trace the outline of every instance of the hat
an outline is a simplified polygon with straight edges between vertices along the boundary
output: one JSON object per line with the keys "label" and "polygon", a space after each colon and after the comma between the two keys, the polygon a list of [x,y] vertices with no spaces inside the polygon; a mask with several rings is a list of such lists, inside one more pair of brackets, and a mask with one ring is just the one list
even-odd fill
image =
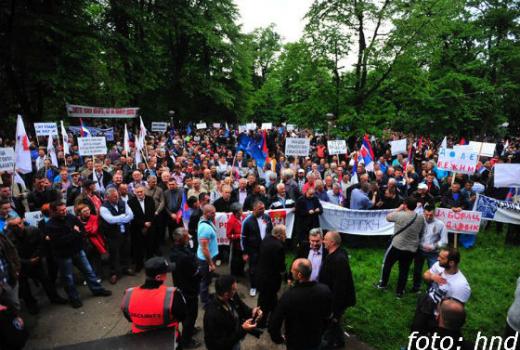
{"label": "hat", "polygon": [[72,172],[71,175],[71,176],[80,175],[80,172],[74,171],[76,172]]}
{"label": "hat", "polygon": [[298,169],[298,173],[304,173],[305,172],[304,169],[300,169],[302,168]]}
{"label": "hat", "polygon": [[163,274],[174,271],[174,267],[168,261],[168,260],[163,257],[154,257],[147,260],[144,264],[145,272],[148,277],[154,277],[158,275]]}
{"label": "hat", "polygon": [[84,188],[87,188],[94,184],[96,184],[96,182],[90,179],[88,179],[84,181],[83,184]]}
{"label": "hat", "polygon": [[418,185],[418,189],[425,190],[429,189],[428,188],[428,186],[424,183],[422,183]]}

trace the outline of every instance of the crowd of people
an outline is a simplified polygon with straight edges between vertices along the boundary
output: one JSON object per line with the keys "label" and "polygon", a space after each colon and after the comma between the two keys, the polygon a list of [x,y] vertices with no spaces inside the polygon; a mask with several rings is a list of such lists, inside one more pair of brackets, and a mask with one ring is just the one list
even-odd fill
{"label": "crowd of people", "polygon": [[[371,147],[375,156],[370,172],[357,155],[362,140],[348,138],[349,153],[345,155],[328,155],[326,137],[314,135],[309,130],[293,131],[278,129],[263,134],[268,153],[263,167],[257,167],[256,160],[237,146],[238,133],[223,129],[187,130],[176,126],[163,133],[148,133],[142,154],[126,153],[122,142],[116,141],[105,156],[80,157],[76,143],[70,145],[70,154],[64,154],[61,146],[56,144],[58,164],[53,164],[46,148],[31,143],[34,171],[26,175],[1,173],[0,198],[0,315],[16,320],[20,318],[21,302],[30,314],[40,313],[40,305],[31,288],[31,280],[40,283],[51,303],[82,307],[74,266],[94,296],[104,297],[112,294],[107,285],[115,285],[125,276],[132,276],[144,269],[147,277],[145,285],[126,291],[123,311],[136,332],[166,326],[175,327],[182,323],[181,345],[187,349],[201,345],[196,338],[199,299],[204,309],[204,342],[207,349],[239,349],[241,339],[248,333],[257,336],[266,328],[275,343],[285,343],[288,349],[341,348],[345,342],[341,320],[347,308],[356,305],[355,288],[348,257],[338,231],[322,231],[319,219],[325,202],[352,209],[395,209],[386,218],[395,224],[395,231],[385,255],[380,280],[375,283],[376,289],[387,290],[391,270],[396,261],[400,267],[395,296],[402,298],[405,292],[409,271],[413,264],[413,293],[427,291],[418,303],[411,330],[430,336],[435,332],[460,332],[471,289],[459,266],[461,257],[443,223],[435,217],[436,207],[450,208],[454,211],[472,209],[477,193],[504,200],[509,190],[493,187],[493,165],[500,162],[520,162],[519,139],[498,142],[495,156],[480,162],[474,175],[453,174],[438,168],[436,164],[439,145],[428,139],[410,146],[408,154],[391,155],[388,139],[373,139]],[[160,309],[164,322],[155,323],[138,318],[145,312],[136,301],[148,295],[150,290],[160,294],[159,301],[170,300],[168,309]],[[310,138],[311,152],[307,157],[284,156],[284,142],[288,136]],[[294,209],[295,221],[290,242],[284,225],[274,225],[266,209]],[[214,220],[217,212],[230,213],[226,228],[229,246],[219,246]],[[257,297],[257,308],[250,309],[237,294],[237,279],[247,278],[250,297]],[[520,331],[518,305],[508,317],[508,329]],[[23,217],[33,211],[42,211],[37,225],[30,225]],[[229,263],[229,274],[216,276],[216,266]],[[175,290],[165,286],[166,274],[172,272]],[[475,245],[475,236],[460,238],[464,246]],[[295,258],[287,272],[286,256],[292,249]],[[278,299],[282,284],[288,282],[292,286]],[[120,140],[122,130],[115,126],[115,139]],[[67,296],[61,296],[56,287],[61,283]],[[216,294],[209,294],[212,283]],[[1,333],[8,328],[0,323]],[[13,342],[20,339],[12,333]],[[391,138],[404,137],[396,133]],[[503,224],[496,223],[499,232]]]}

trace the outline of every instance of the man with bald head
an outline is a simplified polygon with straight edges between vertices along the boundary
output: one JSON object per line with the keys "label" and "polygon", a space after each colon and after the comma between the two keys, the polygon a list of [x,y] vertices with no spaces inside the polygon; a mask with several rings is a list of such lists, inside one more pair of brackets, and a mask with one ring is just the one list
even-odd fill
{"label": "man with bald head", "polygon": [[[279,344],[285,342],[289,350],[295,349],[304,350],[319,349],[324,332],[331,315],[332,309],[332,294],[330,290],[326,285],[310,280],[312,272],[312,265],[309,260],[301,258],[294,261],[291,267],[291,272],[293,283],[293,288],[291,288],[282,295],[279,302],[270,319],[269,326],[269,331],[271,338],[274,342]],[[283,322],[285,325],[285,333],[283,337],[281,331]]]}
{"label": "man with bald head", "polygon": [[198,241],[197,256],[199,264],[199,273],[201,274],[200,295],[201,302],[205,307],[209,301],[209,286],[211,283],[212,273],[216,268],[214,260],[218,253],[217,230],[214,223],[216,212],[214,205],[206,204],[202,209],[203,213],[198,225],[197,232]]}
{"label": "man with bald head", "polygon": [[341,327],[341,318],[347,308],[355,305],[356,301],[355,289],[351,270],[347,253],[341,247],[341,237],[337,231],[330,231],[325,235],[323,243],[329,254],[324,258],[318,279],[322,283],[326,285],[330,288],[333,295],[333,310],[332,319],[326,332],[324,339],[325,345],[332,348],[343,347],[345,343],[344,337],[344,333]]}

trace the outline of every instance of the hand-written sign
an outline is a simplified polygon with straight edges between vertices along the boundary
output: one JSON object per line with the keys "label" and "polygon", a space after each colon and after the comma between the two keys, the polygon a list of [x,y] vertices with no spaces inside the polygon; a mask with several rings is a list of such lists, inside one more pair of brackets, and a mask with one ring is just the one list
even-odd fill
{"label": "hand-written sign", "polygon": [[287,138],[286,140],[285,151],[285,155],[288,156],[304,156],[304,157],[309,155],[310,147],[310,140],[306,138]]}
{"label": "hand-written sign", "polygon": [[12,171],[14,170],[15,158],[14,149],[10,147],[6,148],[0,148],[0,171]]}
{"label": "hand-written sign", "polygon": [[167,130],[168,124],[167,122],[152,122],[151,125],[151,131],[154,132],[164,132]]}
{"label": "hand-written sign", "polygon": [[46,122],[44,123],[34,123],[34,125],[36,136],[48,136],[52,135],[53,136],[58,135],[58,133],[57,124],[52,122]]}
{"label": "hand-written sign", "polygon": [[476,211],[465,211],[455,212],[451,209],[443,208],[437,208],[435,212],[435,217],[441,221],[446,225],[446,229],[450,232],[458,233],[473,234],[477,234],[479,230],[480,226],[481,218],[481,213]]}
{"label": "hand-written sign", "polygon": [[289,132],[294,130],[296,129],[296,125],[294,124],[287,124],[286,127]]}
{"label": "hand-written sign", "polygon": [[391,149],[391,154],[394,155],[405,153],[407,153],[407,139],[402,139],[400,140],[390,141]]}
{"label": "hand-written sign", "polygon": [[80,156],[88,156],[103,155],[107,153],[106,141],[105,137],[78,137],[78,142],[79,152]]}
{"label": "hand-written sign", "polygon": [[268,130],[272,129],[272,123],[262,123],[261,128],[263,130]]}
{"label": "hand-written sign", "polygon": [[206,123],[198,123],[197,125],[196,123],[196,128],[199,129],[206,129],[207,127]]}
{"label": "hand-written sign", "polygon": [[347,154],[347,149],[346,142],[345,140],[331,140],[327,142],[328,153],[331,155]]}
{"label": "hand-written sign", "polygon": [[478,154],[475,152],[461,149],[457,149],[441,148],[439,151],[437,166],[441,169],[458,173],[472,174],[475,172],[478,160]]}
{"label": "hand-written sign", "polygon": [[474,141],[470,141],[469,144],[475,152],[479,153],[480,156],[491,157],[493,157],[495,152],[496,144],[494,143],[490,143]]}
{"label": "hand-written sign", "polygon": [[239,125],[238,130],[239,128],[239,133],[247,133],[248,130],[247,125]]}

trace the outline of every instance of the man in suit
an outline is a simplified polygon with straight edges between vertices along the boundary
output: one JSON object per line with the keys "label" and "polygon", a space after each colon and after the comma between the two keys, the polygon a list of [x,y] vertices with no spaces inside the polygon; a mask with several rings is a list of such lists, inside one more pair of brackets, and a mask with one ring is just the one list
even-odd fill
{"label": "man in suit", "polygon": [[183,194],[181,189],[179,189],[175,178],[171,177],[168,181],[168,189],[164,193],[165,201],[165,205],[164,210],[166,222],[168,226],[170,240],[172,237],[173,231],[178,227],[182,225],[181,205],[182,201]]}
{"label": "man in suit", "polygon": [[281,286],[286,271],[285,264],[285,258],[284,243],[286,235],[286,229],[284,225],[276,225],[273,229],[271,235],[266,236],[260,246],[259,259],[257,269],[257,285],[259,293],[258,305],[265,315],[258,324],[258,328],[264,328],[267,324],[269,315],[275,308],[277,304],[277,294]]}
{"label": "man in suit", "polygon": [[310,281],[317,281],[319,274],[328,254],[327,250],[323,244],[323,236],[322,232],[320,228],[314,228],[310,230],[308,238],[308,242],[303,242],[299,247],[297,254],[297,258],[307,259],[311,262],[312,266],[312,272],[310,277]]}
{"label": "man in suit", "polygon": [[334,231],[330,231],[325,235],[324,242],[324,246],[328,251],[328,255],[324,261],[319,274],[318,280],[329,287],[333,295],[333,313],[331,322],[324,337],[326,347],[336,348],[345,346],[344,334],[341,325],[341,319],[347,307],[355,306],[356,298],[354,284],[347,254],[341,247],[341,238],[338,232]]}
{"label": "man in suit", "polygon": [[107,187],[112,181],[112,175],[103,169],[103,162],[97,159],[94,165],[94,171],[90,174],[88,178],[96,183],[96,191],[103,195],[105,192]]}
{"label": "man in suit", "polygon": [[144,186],[139,186],[134,189],[135,196],[128,200],[128,205],[134,214],[134,218],[131,223],[130,228],[131,235],[132,253],[135,265],[135,271],[138,272],[143,268],[145,255],[147,259],[153,256],[154,233],[152,227],[152,223],[155,216],[155,203],[152,197],[144,195],[146,190]]}
{"label": "man in suit", "polygon": [[305,194],[298,199],[295,206],[295,227],[294,231],[296,234],[293,239],[298,244],[300,244],[306,240],[308,233],[312,228],[320,227],[319,216],[323,213],[323,209],[319,200],[315,195],[314,188],[310,187],[306,189]]}
{"label": "man in suit", "polygon": [[241,239],[243,251],[243,258],[245,262],[249,262],[250,292],[250,296],[256,296],[256,272],[259,256],[260,244],[265,237],[271,233],[273,227],[271,219],[265,212],[265,204],[259,200],[253,203],[253,212],[244,221],[242,227],[242,237]]}

